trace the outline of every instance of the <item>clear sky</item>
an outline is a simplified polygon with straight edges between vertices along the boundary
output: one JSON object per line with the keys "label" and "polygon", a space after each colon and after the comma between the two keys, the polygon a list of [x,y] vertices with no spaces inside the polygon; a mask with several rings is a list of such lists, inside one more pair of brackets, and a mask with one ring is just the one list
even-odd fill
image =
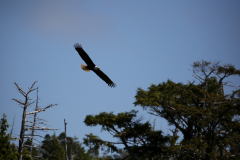
{"label": "clear sky", "polygon": [[[115,114],[135,109],[140,111],[139,115],[152,123],[156,117],[151,116],[140,108],[133,105],[135,93],[138,87],[145,89],[151,85],[161,83],[169,79],[175,82],[186,82],[193,79],[190,65],[195,61],[206,60],[219,61],[223,64],[232,64],[240,70],[240,0],[217,0],[181,1],[153,0],[149,1],[141,0],[130,0],[113,1],[109,0],[93,1],[59,1],[55,0],[27,1],[1,0],[0,5],[0,89],[0,114],[6,113],[9,124],[12,124],[15,114],[16,118],[14,129],[15,136],[19,135],[21,122],[22,109],[12,98],[24,100],[21,94],[17,92],[14,82],[18,83],[23,90],[27,91],[34,81],[38,81],[39,93],[39,107],[45,107],[50,104],[60,104],[39,114],[39,118],[47,119],[52,128],[58,128],[57,135],[64,131],[64,117],[67,122],[67,135],[72,137],[76,135],[81,142],[85,134],[93,133],[104,139],[109,140],[110,135],[100,131],[100,127],[87,127],[83,122],[85,116],[90,114],[95,115],[101,112],[114,112]],[[76,42],[80,43],[95,63],[117,84],[117,88],[111,88],[96,75],[92,72],[84,72],[81,68],[81,63],[85,64],[73,47]],[[170,133],[168,124],[162,118],[156,118],[156,129],[162,129],[165,134]],[[230,79],[235,85],[239,85],[239,77]],[[31,99],[36,100],[36,93],[34,92],[30,95]],[[28,113],[34,109],[34,105],[28,108]],[[55,132],[47,132],[51,135]],[[42,133],[43,137],[47,133]]]}

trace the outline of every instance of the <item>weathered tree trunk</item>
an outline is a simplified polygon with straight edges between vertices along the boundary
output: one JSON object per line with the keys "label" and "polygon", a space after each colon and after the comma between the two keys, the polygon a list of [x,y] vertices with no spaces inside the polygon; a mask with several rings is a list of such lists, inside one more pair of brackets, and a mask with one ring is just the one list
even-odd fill
{"label": "weathered tree trunk", "polygon": [[65,131],[65,159],[68,160],[67,151],[67,140],[66,127],[67,123],[66,123],[64,118]]}
{"label": "weathered tree trunk", "polygon": [[69,160],[73,160],[72,151],[72,146],[71,148],[71,153],[70,157],[71,159]]}
{"label": "weathered tree trunk", "polygon": [[22,153],[24,141],[25,126],[26,120],[26,114],[28,103],[28,95],[26,95],[25,99],[25,103],[23,111],[22,122],[20,134],[20,138],[19,143],[18,153],[20,153],[19,160],[22,160]]}
{"label": "weathered tree trunk", "polygon": [[[176,136],[177,136],[179,129],[176,127],[173,133],[174,138]],[[181,119],[179,117],[177,124],[180,125],[181,121]]]}
{"label": "weathered tree trunk", "polygon": [[[34,128],[36,123],[36,119],[37,113],[35,113],[34,116],[34,121],[32,129],[31,138],[31,142],[30,153],[32,157],[33,140],[34,132]],[[37,95],[36,106],[35,111],[39,110],[38,109],[38,87],[37,90]]]}

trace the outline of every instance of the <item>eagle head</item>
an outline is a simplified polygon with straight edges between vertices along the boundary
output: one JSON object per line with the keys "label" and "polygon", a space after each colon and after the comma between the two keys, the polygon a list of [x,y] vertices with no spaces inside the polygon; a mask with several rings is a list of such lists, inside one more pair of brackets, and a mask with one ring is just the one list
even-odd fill
{"label": "eagle head", "polygon": [[95,65],[94,70],[100,70],[100,69],[97,65],[96,67]]}

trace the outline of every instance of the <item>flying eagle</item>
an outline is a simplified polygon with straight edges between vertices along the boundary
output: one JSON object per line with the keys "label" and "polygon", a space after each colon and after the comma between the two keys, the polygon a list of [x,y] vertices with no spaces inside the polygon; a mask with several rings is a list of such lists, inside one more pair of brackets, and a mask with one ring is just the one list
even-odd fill
{"label": "flying eagle", "polygon": [[90,70],[91,70],[97,74],[100,78],[108,84],[108,86],[113,87],[117,86],[115,85],[117,84],[113,83],[109,77],[101,71],[99,67],[94,64],[88,55],[83,49],[82,46],[77,43],[74,46],[76,50],[81,57],[85,62],[88,65],[85,65],[81,64],[81,68],[85,71],[90,72]]}

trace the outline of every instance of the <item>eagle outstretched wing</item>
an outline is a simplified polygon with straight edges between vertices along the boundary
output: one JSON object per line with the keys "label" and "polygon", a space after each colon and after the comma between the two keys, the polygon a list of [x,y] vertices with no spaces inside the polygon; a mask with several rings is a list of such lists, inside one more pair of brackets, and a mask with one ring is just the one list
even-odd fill
{"label": "eagle outstretched wing", "polygon": [[108,86],[113,87],[117,86],[116,85],[116,84],[112,82],[110,78],[103,72],[100,70],[93,70],[100,78],[108,84]]}
{"label": "eagle outstretched wing", "polygon": [[86,52],[85,52],[80,44],[76,43],[74,46],[76,50],[80,56],[85,62],[88,66],[93,66],[94,68],[95,65],[91,59]]}

